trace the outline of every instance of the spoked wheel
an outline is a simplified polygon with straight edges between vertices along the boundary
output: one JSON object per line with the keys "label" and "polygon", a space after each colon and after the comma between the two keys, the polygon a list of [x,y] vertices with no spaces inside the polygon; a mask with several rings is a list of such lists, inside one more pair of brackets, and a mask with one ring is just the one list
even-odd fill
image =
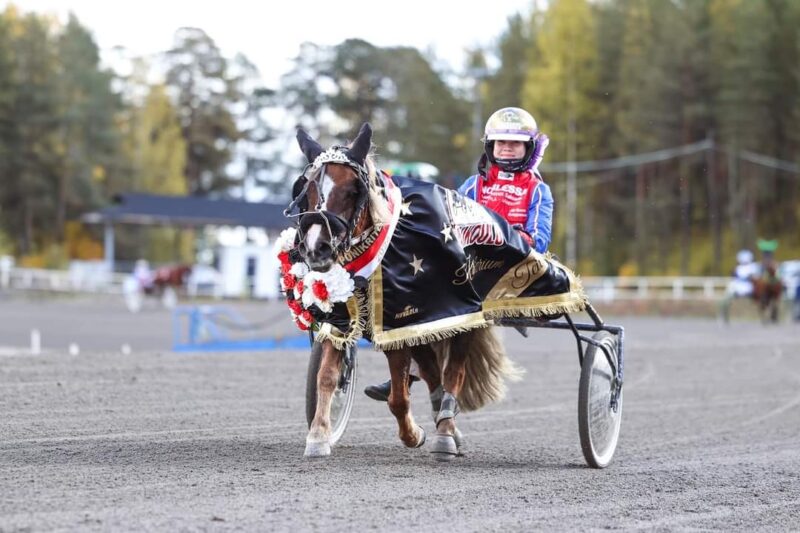
{"label": "spoked wheel", "polygon": [[[578,417],[580,441],[584,457],[589,466],[596,468],[605,468],[610,462],[616,449],[620,428],[623,398],[621,393],[615,410],[611,408],[611,396],[617,385],[615,373],[602,350],[588,343],[584,357],[580,379],[578,401]],[[616,366],[617,364],[617,341],[615,336],[607,331],[599,331],[592,337],[608,350]]]}
{"label": "spoked wheel", "polygon": [[[357,361],[356,352],[356,346],[345,348],[338,382],[332,399],[330,416],[331,428],[330,445],[335,445],[343,435],[345,431],[355,398]],[[317,379],[322,357],[322,344],[314,342],[308,366],[306,389],[306,414],[308,426],[310,427],[315,415],[317,403]]]}

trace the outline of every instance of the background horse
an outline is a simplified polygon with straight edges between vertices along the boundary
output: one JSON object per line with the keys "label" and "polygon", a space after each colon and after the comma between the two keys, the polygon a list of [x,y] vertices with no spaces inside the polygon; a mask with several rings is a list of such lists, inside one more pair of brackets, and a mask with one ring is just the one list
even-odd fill
{"label": "background horse", "polygon": [[142,270],[126,278],[123,287],[123,294],[126,305],[131,312],[137,312],[141,310],[146,297],[157,299],[166,309],[173,309],[177,303],[178,292],[185,287],[193,268],[189,265],[172,265],[160,267],[151,273],[145,262],[141,260],[136,267]]}
{"label": "background horse", "polygon": [[761,275],[753,278],[753,298],[758,306],[760,316],[763,322],[772,322],[777,323],[779,319],[779,309],[784,287],[780,279],[777,274],[777,266],[774,262],[770,262],[763,267],[763,271]]}
{"label": "background horse", "polygon": [[178,265],[172,265],[161,267],[156,269],[150,286],[144,288],[147,294],[161,295],[167,287],[171,287],[177,290],[185,286],[191,273],[192,269],[191,265],[180,264]]}
{"label": "background horse", "polygon": [[[348,147],[338,146],[325,150],[301,128],[297,134],[298,142],[309,164],[293,188],[293,201],[288,211],[299,208],[300,214],[297,236],[297,250],[311,270],[327,271],[366,236],[385,227],[392,213],[389,177],[377,172],[369,154],[372,132],[369,124],[364,124],[355,140]],[[517,379],[522,373],[507,357],[492,328],[480,328],[458,333],[448,338],[413,346],[404,346],[401,341],[398,348],[385,350],[391,376],[391,392],[387,405],[398,422],[400,440],[408,447],[420,447],[426,440],[425,431],[416,424],[410,410],[409,391],[409,370],[412,359],[418,364],[421,377],[428,385],[436,428],[431,448],[437,459],[446,460],[460,453],[461,441],[455,422],[459,410],[470,411],[503,398],[505,391],[504,379]],[[324,340],[322,360],[317,378],[317,409],[306,440],[305,456],[324,456],[330,454],[330,411],[332,395],[336,387],[343,353],[329,340]]]}

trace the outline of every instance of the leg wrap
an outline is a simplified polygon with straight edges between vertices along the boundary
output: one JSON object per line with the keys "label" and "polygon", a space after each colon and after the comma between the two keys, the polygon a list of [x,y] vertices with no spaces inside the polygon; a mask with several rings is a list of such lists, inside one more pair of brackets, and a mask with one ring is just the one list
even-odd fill
{"label": "leg wrap", "polygon": [[457,399],[451,393],[444,391],[442,396],[440,409],[435,419],[436,426],[443,420],[455,418],[459,411]]}
{"label": "leg wrap", "polygon": [[438,414],[440,410],[443,392],[443,388],[441,384],[430,393],[430,397],[432,413],[432,419],[435,421]]}

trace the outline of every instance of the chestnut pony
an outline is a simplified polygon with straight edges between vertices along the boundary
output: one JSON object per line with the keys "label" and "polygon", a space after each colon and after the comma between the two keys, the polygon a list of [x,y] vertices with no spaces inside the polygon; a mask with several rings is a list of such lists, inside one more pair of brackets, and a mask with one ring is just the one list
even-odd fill
{"label": "chestnut pony", "polygon": [[[400,439],[406,447],[420,447],[426,440],[425,432],[415,421],[410,410],[409,371],[412,360],[418,364],[420,376],[428,385],[436,428],[430,449],[437,459],[448,460],[461,453],[461,436],[454,421],[459,410],[476,410],[488,402],[501,400],[505,392],[504,379],[517,379],[522,373],[506,356],[503,347],[491,328],[480,328],[454,334],[448,338],[424,344],[385,350],[391,377],[391,393],[388,400],[389,409],[397,420]],[[347,146],[335,146],[325,149],[300,128],[297,133],[298,142],[308,162],[306,170],[293,186],[293,200],[286,213],[299,208],[299,220],[296,245],[302,259],[312,270],[327,271],[334,263],[343,261],[342,256],[366,233],[386,225],[389,214],[385,180],[392,179],[376,170],[370,155],[372,131],[369,124],[364,124],[353,142]],[[326,456],[331,453],[329,439],[331,430],[330,415],[331,400],[336,387],[343,354],[330,340],[323,340],[321,364],[317,377],[317,408],[306,439],[305,456]]]}
{"label": "chestnut pony", "polygon": [[777,274],[777,265],[773,262],[768,262],[763,268],[763,273],[759,276],[752,278],[753,286],[753,293],[752,298],[757,304],[762,322],[772,322],[777,323],[779,319],[780,302],[783,294],[784,286]]}

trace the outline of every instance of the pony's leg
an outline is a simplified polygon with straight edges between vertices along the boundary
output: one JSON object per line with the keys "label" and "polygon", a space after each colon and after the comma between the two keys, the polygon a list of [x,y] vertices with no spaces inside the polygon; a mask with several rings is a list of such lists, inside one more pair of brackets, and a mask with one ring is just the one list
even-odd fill
{"label": "pony's leg", "polygon": [[457,335],[446,342],[450,345],[445,348],[448,352],[443,359],[442,378],[442,391],[439,410],[435,417],[436,427],[436,435],[431,450],[437,460],[447,461],[460,454],[462,436],[455,423],[455,417],[458,412],[458,405],[457,398],[464,384],[466,373],[466,356],[468,335]]}
{"label": "pony's leg", "polygon": [[435,351],[428,345],[421,345],[412,348],[412,357],[418,366],[420,377],[424,380],[428,387],[432,408],[432,415],[434,420],[438,413],[440,406],[442,393],[441,378],[441,372],[438,365]]}
{"label": "pony's leg", "polygon": [[[413,358],[417,362],[420,369],[420,377],[425,380],[428,385],[431,405],[431,415],[432,419],[435,423],[439,414],[444,393],[444,389],[442,383],[442,374],[437,359],[436,352],[432,349],[430,345],[422,345],[413,348]],[[452,436],[455,441],[458,455],[463,455],[463,447],[464,441],[463,436],[458,428],[455,428]]]}
{"label": "pony's leg", "polygon": [[305,457],[320,457],[330,455],[331,451],[329,440],[331,429],[330,412],[332,397],[337,385],[343,353],[335,348],[330,341],[323,341],[322,348],[322,358],[317,376],[317,405],[315,414],[306,439]]}
{"label": "pony's leg", "polygon": [[391,381],[391,391],[388,401],[389,409],[397,419],[400,439],[408,447],[418,447],[425,443],[425,431],[415,423],[410,411],[410,400],[408,384],[411,358],[411,351],[406,348],[399,350],[387,351],[386,354],[390,369]]}

